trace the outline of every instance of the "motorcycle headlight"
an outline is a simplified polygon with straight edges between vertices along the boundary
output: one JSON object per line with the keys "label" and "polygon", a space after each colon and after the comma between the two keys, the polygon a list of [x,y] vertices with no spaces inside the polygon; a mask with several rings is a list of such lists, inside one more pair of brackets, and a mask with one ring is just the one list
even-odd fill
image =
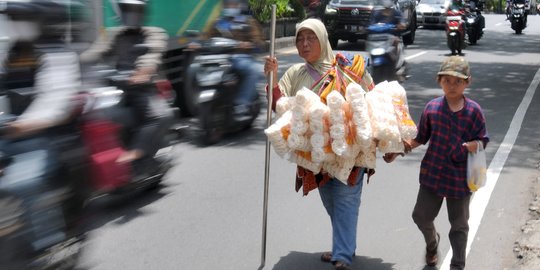
{"label": "motorcycle headlight", "polygon": [[329,4],[328,4],[325,9],[325,14],[328,15],[333,15],[337,14],[337,9],[331,5]]}
{"label": "motorcycle headlight", "polygon": [[371,55],[377,56],[380,55],[384,55],[385,53],[385,49],[381,48],[375,48],[371,50]]}
{"label": "motorcycle headlight", "polygon": [[198,102],[200,103],[204,103],[214,99],[214,97],[216,94],[216,90],[214,89],[208,89],[210,90],[205,90],[200,92]]}
{"label": "motorcycle headlight", "polygon": [[468,18],[467,21],[469,24],[473,24],[475,20],[474,18]]}
{"label": "motorcycle headlight", "polygon": [[22,206],[22,202],[20,199],[10,196],[0,196],[0,237],[7,235],[19,229],[22,225],[22,216],[24,211]]}

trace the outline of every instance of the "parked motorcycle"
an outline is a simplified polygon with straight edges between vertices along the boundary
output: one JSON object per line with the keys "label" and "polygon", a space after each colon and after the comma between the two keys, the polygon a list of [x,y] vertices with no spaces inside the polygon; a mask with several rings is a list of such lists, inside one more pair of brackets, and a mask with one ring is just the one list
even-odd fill
{"label": "parked motorcycle", "polygon": [[511,10],[510,17],[511,27],[515,32],[517,34],[521,34],[523,29],[525,29],[527,25],[525,6],[525,2],[524,0],[518,1],[520,0],[515,0],[512,5]]}
{"label": "parked motorcycle", "polygon": [[371,74],[375,83],[378,83],[385,80],[390,81],[395,80],[404,81],[406,74],[406,64],[403,52],[403,43],[400,41],[396,48],[394,42],[396,41],[395,37],[396,27],[394,24],[381,23],[368,26],[368,32],[369,32],[366,45],[367,50],[370,54]]}
{"label": "parked motorcycle", "polygon": [[239,84],[243,78],[232,69],[231,57],[237,52],[239,42],[231,39],[215,37],[205,41],[189,68],[187,81],[192,93],[197,93],[197,109],[200,128],[202,132],[202,139],[205,144],[213,144],[219,142],[224,134],[240,131],[250,128],[260,112],[262,104],[258,92],[248,107],[248,111],[245,118],[234,117],[233,99],[237,96]]}
{"label": "parked motorcycle", "polygon": [[452,9],[447,12],[446,24],[446,28],[447,44],[453,56],[457,53],[457,54],[461,54],[465,46],[465,23],[462,18],[463,14],[463,10]]}

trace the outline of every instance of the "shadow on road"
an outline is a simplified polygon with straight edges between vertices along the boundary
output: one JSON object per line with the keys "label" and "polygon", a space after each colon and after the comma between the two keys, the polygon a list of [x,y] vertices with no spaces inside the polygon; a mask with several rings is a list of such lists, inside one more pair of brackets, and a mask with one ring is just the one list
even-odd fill
{"label": "shadow on road", "polygon": [[[325,263],[320,260],[321,253],[308,253],[293,251],[281,258],[275,266],[271,270],[288,270],[292,269],[299,270],[329,270],[335,268],[329,263]],[[392,270],[394,264],[383,262],[383,260],[378,258],[373,258],[361,256],[357,256],[353,259],[352,270],[368,269],[373,270]]]}

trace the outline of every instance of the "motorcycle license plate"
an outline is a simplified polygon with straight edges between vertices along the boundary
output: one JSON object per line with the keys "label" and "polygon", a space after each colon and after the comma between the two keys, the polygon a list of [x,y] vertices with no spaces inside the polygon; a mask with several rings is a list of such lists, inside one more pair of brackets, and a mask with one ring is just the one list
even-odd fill
{"label": "motorcycle license plate", "polygon": [[361,30],[362,28],[361,26],[355,25],[350,25],[346,26],[346,28],[347,29],[353,32],[357,32]]}

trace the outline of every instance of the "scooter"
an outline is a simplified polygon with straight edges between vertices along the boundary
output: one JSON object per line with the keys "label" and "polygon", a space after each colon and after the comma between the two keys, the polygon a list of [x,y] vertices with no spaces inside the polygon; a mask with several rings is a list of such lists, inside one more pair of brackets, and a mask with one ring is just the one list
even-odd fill
{"label": "scooter", "polygon": [[511,27],[515,32],[517,34],[521,34],[523,29],[525,29],[527,25],[525,6],[525,2],[523,1],[514,1],[512,5],[511,10],[510,17]]}
{"label": "scooter", "polygon": [[465,46],[464,38],[465,40],[465,23],[462,18],[463,14],[463,11],[454,9],[447,11],[446,28],[447,44],[453,56],[457,53],[457,54],[461,54],[463,49]]}
{"label": "scooter", "polygon": [[389,81],[396,80],[401,82],[405,80],[406,76],[406,64],[403,52],[403,42],[400,41],[396,47],[394,43],[396,41],[395,37],[396,27],[394,24],[379,23],[368,27],[369,32],[366,45],[367,50],[370,54],[371,74],[375,83],[381,82],[385,80]]}
{"label": "scooter", "polygon": [[225,134],[236,132],[250,128],[260,112],[262,104],[258,91],[254,96],[252,102],[248,105],[246,116],[242,118],[234,117],[233,105],[233,101],[238,92],[238,87],[243,78],[232,69],[231,57],[237,52],[239,42],[235,40],[224,38],[211,38],[204,43],[199,53],[194,59],[189,68],[188,79],[190,86],[197,90],[192,92],[198,93],[197,106],[199,124],[202,135],[203,143],[208,144],[218,143]]}
{"label": "scooter", "polygon": [[172,167],[172,143],[174,134],[168,132],[173,124],[173,113],[167,102],[168,92],[172,91],[167,84],[154,82],[136,86],[156,89],[157,94],[152,99],[151,106],[160,109],[160,117],[155,124],[159,126],[160,132],[165,136],[156,136],[160,141],[160,149],[152,159],[152,169],[143,175],[135,174],[133,164],[116,162],[117,158],[126,151],[126,147],[132,143],[132,133],[139,128],[131,108],[125,104],[125,91],[130,91],[133,86],[129,84],[130,71],[102,70],[97,72],[104,74],[104,80],[108,86],[93,88],[85,95],[84,109],[81,113],[81,128],[83,140],[89,152],[90,184],[93,195],[91,197],[122,194],[151,189],[159,185],[167,171]]}
{"label": "scooter", "polygon": [[[86,171],[84,155],[84,150],[81,146],[79,138],[70,133],[52,137],[44,145],[54,145],[59,152],[58,165],[53,167],[48,166],[49,157],[46,151],[29,147],[25,150],[19,150],[15,153],[0,152],[0,264],[4,270],[34,269],[72,269],[77,263],[78,258],[84,246],[86,238],[84,210],[84,200],[81,183],[85,180]],[[5,124],[15,118],[3,113],[0,120],[0,135],[8,134],[9,127]],[[73,129],[73,123],[60,128]],[[44,171],[50,171],[45,179],[42,178]]]}

